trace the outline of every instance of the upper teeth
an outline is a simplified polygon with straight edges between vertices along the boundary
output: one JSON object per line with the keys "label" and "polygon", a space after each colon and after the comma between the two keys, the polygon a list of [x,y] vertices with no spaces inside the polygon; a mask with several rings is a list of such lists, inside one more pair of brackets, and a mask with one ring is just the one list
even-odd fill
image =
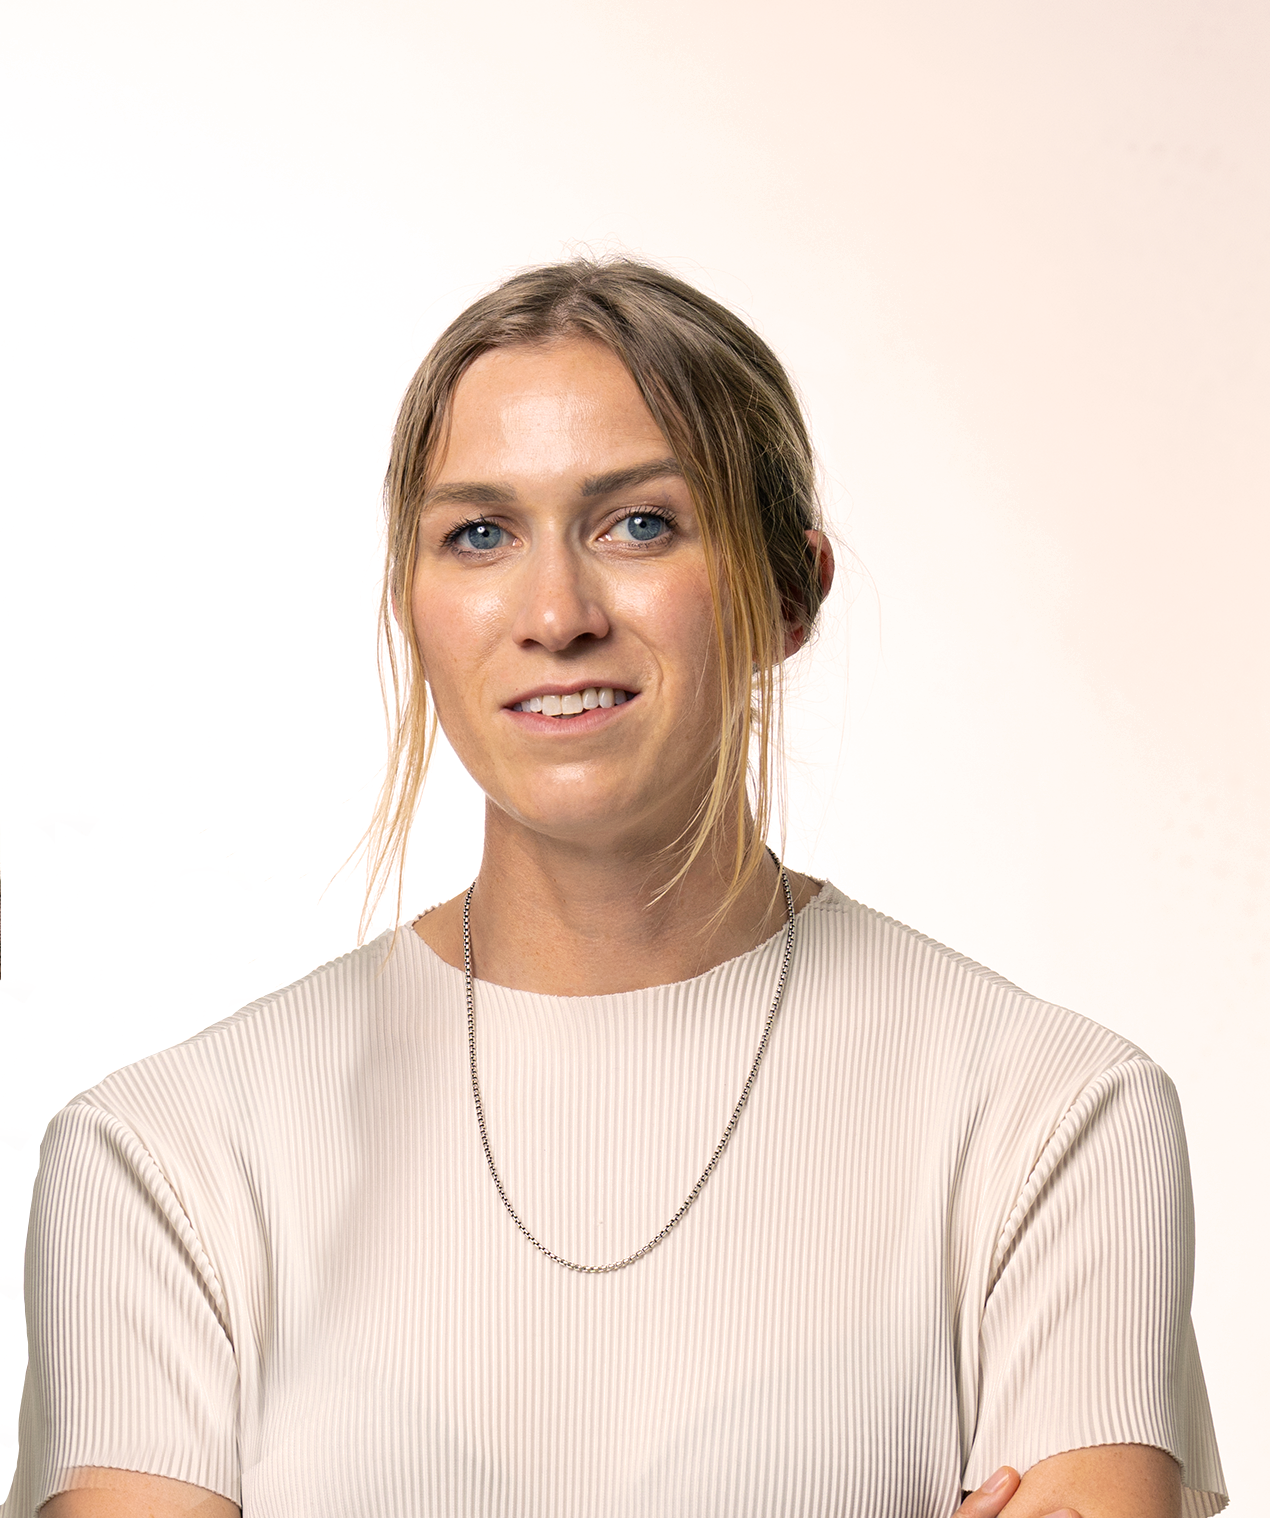
{"label": "upper teeth", "polygon": [[555,717],[576,715],[585,710],[601,707],[606,708],[622,704],[629,698],[624,690],[608,687],[588,687],[583,690],[562,695],[550,694],[531,697],[517,704],[513,709]]}

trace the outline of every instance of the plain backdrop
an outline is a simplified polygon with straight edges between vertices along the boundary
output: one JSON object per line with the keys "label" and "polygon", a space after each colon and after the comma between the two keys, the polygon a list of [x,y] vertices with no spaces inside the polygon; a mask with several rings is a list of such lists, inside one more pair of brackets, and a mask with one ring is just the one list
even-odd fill
{"label": "plain backdrop", "polygon": [[[1175,1075],[1189,1128],[1198,1224],[1195,1318],[1237,1517],[1258,1513],[1269,1405],[1264,1162],[1270,741],[1266,578],[1270,300],[1270,9],[1258,0],[842,0],[420,3],[403,0],[9,0],[0,23],[4,159],[3,768],[5,923],[0,1216],[0,1490],[12,1465],[24,1362],[20,1261],[39,1138],[49,1116],[77,1091],[353,946],[361,881],[342,865],[364,829],[383,757],[373,649],[380,553],[379,490],[395,403],[442,324],[514,268],[580,251],[650,256],[742,311],[782,354],[801,386],[823,462],[825,503],[845,564],[818,645],[798,658],[790,716],[790,862],[1135,1040]],[[464,888],[477,865],[480,797],[443,754],[419,817],[406,892],[407,915]]]}

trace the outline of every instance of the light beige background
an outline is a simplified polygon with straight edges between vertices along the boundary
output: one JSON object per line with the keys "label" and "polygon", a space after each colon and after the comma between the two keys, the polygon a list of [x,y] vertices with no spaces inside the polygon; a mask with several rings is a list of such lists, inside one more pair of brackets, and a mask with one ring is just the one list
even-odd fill
{"label": "light beige background", "polygon": [[[381,746],[372,657],[380,479],[395,400],[438,328],[484,286],[515,267],[580,248],[656,257],[748,314],[786,359],[802,386],[824,461],[826,504],[849,565],[817,648],[803,659],[791,714],[791,857],[865,900],[1136,1039],[1177,1077],[1191,1137],[1200,1236],[1195,1313],[1238,1518],[1260,1512],[1270,1344],[1265,1289],[1268,734],[1267,529],[1270,9],[1244,0],[815,4],[411,4],[380,0],[227,0],[196,4],[11,0],[3,20],[7,328],[4,600],[6,916],[0,1259],[0,1484],[12,1463],[22,1365],[21,1248],[38,1138],[51,1111],[110,1069],[180,1038],[351,945],[358,898],[353,875],[322,891],[365,824]],[[444,762],[420,823],[406,905],[411,912],[466,885],[476,862],[477,798]]]}

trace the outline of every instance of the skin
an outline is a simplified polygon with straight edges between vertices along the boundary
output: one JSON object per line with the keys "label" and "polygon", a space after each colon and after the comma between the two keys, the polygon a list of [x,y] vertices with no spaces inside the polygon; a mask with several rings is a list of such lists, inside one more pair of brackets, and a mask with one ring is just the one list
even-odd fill
{"label": "skin", "polygon": [[[648,905],[668,874],[665,852],[687,828],[708,786],[718,721],[718,675],[705,553],[688,486],[674,471],[596,491],[617,476],[673,464],[669,448],[623,365],[605,348],[585,341],[490,351],[475,362],[456,389],[446,450],[434,468],[421,520],[412,614],[433,699],[448,739],[486,794],[484,853],[473,902],[473,943],[481,978],[532,991],[572,995],[628,990],[688,978],[747,950],[780,928],[784,913],[774,896],[775,868],[766,869],[722,920],[710,926],[727,887],[724,874],[709,855],[699,859],[678,889]],[[511,711],[524,695],[585,685],[614,686],[637,694],[628,704],[571,723]],[[421,918],[415,930],[448,963],[462,965],[461,896]],[[665,522],[666,530],[649,543],[631,539],[631,514]],[[480,551],[453,537],[478,520],[495,544]],[[813,534],[826,587],[833,574],[828,542]],[[815,895],[817,882],[795,876],[796,907]]]}
{"label": "skin", "polygon": [[[666,869],[661,851],[683,831],[708,782],[718,686],[704,551],[687,487],[678,475],[648,470],[669,458],[669,449],[625,368],[602,346],[570,341],[487,353],[466,373],[455,394],[448,446],[431,479],[411,609],[431,688],[447,737],[487,795],[485,848],[473,904],[474,951],[480,978],[535,991],[571,995],[626,990],[690,977],[753,947],[781,926],[784,908],[772,898],[774,871],[755,882],[719,923],[709,926],[727,883],[706,852],[680,889],[650,908],[644,903]],[[1178,1518],[1181,1474],[1169,1455],[1140,1445],[1110,1445],[1058,1454],[1020,1475],[1006,1466],[963,1501],[954,1518]],[[233,1518],[240,1510],[222,1496],[166,1477],[90,1468],[40,1510],[45,1518]],[[535,690],[612,685],[637,693],[635,700],[577,725],[517,714],[508,708]],[[418,920],[414,931],[448,963],[462,966],[461,895]],[[674,529],[641,544],[621,522],[633,513],[670,518]],[[455,532],[476,518],[491,525],[492,549],[456,546]],[[813,533],[826,590],[834,572],[828,543]],[[819,883],[791,873],[797,906],[812,898]],[[648,476],[596,492],[617,473],[643,469]],[[791,630],[784,652],[792,656],[802,639]]]}
{"label": "skin", "polygon": [[239,1507],[224,1497],[198,1486],[164,1477],[108,1468],[85,1468],[74,1473],[75,1488],[55,1496],[40,1508],[41,1518],[239,1518]]}

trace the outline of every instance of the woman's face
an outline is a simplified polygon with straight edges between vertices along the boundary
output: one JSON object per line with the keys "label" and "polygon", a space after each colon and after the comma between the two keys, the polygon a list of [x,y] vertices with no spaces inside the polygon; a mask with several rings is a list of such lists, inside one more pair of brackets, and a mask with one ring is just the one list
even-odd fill
{"label": "woman's face", "polygon": [[496,808],[532,831],[595,848],[661,846],[683,831],[712,773],[719,728],[719,674],[705,553],[687,485],[628,371],[609,350],[591,341],[570,339],[490,351],[474,362],[454,393],[447,446],[434,471],[423,509],[411,612],[436,710],[449,741]]}

